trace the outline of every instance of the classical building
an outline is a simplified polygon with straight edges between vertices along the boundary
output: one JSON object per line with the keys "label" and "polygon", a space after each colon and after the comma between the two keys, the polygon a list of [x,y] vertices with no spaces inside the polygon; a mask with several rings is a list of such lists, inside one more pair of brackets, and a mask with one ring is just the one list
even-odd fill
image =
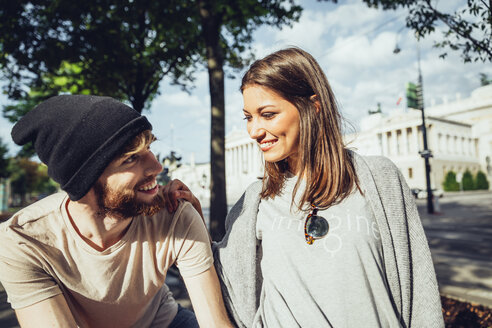
{"label": "classical building", "polygon": [[263,176],[263,156],[255,140],[251,139],[245,129],[234,129],[226,136],[225,145],[226,151],[225,155],[226,161],[226,173],[227,193],[228,203],[234,203],[242,194],[248,185]]}
{"label": "classical building", "polygon": [[[490,161],[492,154],[492,84],[475,90],[469,98],[463,99],[459,97],[453,102],[446,102],[425,109],[428,147],[432,152],[433,156],[430,161],[431,167],[431,183],[434,188],[441,188],[446,173],[451,170],[457,173],[462,173],[466,170],[470,170],[473,174],[480,170],[488,174],[490,181],[492,176]],[[426,183],[424,162],[419,153],[423,148],[423,139],[421,125],[421,111],[409,109],[408,111],[394,110],[387,115],[376,113],[368,116],[361,121],[360,132],[343,136],[351,148],[364,155],[383,155],[388,157],[398,166],[405,177],[410,187],[425,188]]]}

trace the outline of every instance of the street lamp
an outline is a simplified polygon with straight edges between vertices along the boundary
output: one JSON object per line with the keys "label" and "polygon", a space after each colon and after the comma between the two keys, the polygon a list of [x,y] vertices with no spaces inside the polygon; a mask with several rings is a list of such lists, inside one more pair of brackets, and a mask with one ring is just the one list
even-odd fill
{"label": "street lamp", "polygon": [[[429,158],[433,157],[432,152],[428,148],[427,137],[427,133],[426,129],[424,108],[423,93],[423,82],[421,70],[420,59],[420,54],[419,37],[417,34],[417,48],[418,70],[417,100],[418,109],[421,111],[422,119],[422,123],[421,127],[423,136],[423,143],[424,149],[418,152],[424,160],[425,164],[426,185],[427,191],[427,210],[429,214],[434,214],[433,196],[431,187],[430,174],[431,169],[430,165]],[[402,50],[396,45],[393,52],[397,54]]]}

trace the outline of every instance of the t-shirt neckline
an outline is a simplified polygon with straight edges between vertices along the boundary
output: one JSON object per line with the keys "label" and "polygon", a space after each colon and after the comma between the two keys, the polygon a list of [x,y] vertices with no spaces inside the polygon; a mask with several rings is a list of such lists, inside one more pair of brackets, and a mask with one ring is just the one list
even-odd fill
{"label": "t-shirt neckline", "polygon": [[136,224],[135,225],[136,218],[133,218],[128,227],[127,230],[119,241],[102,251],[100,251],[94,248],[85,241],[75,229],[74,224],[70,218],[70,215],[68,211],[68,204],[70,200],[67,194],[63,200],[60,208],[61,212],[64,222],[72,237],[79,246],[86,251],[92,254],[99,255],[108,255],[113,253],[120,248],[125,245],[130,238],[134,233],[135,228]]}

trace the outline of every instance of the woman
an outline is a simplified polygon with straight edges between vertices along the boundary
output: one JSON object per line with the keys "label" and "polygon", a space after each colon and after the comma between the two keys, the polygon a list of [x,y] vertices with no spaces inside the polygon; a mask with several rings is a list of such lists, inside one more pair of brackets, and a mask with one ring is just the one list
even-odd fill
{"label": "woman", "polygon": [[297,47],[281,50],[253,63],[242,79],[241,91],[244,99],[244,113],[249,135],[257,141],[265,160],[265,174],[262,180],[251,185],[226,218],[226,235],[222,241],[214,245],[215,265],[222,283],[224,298],[231,315],[240,327],[443,327],[440,301],[435,274],[428,246],[412,195],[397,168],[387,159],[380,157],[364,158],[350,151],[344,145],[341,132],[341,117],[328,81],[315,58]]}

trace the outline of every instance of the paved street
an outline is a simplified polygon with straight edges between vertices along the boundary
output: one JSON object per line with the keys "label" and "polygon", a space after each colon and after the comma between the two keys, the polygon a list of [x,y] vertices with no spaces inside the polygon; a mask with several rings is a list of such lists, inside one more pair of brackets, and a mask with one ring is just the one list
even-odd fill
{"label": "paved street", "polygon": [[478,303],[492,307],[492,192],[477,192],[475,193],[465,193],[447,194],[439,200],[441,214],[427,215],[426,200],[417,200],[423,223],[429,242],[442,295],[443,294]]}
{"label": "paved street", "polygon": [[[426,211],[426,200],[416,200],[429,241],[439,283],[442,294],[467,301],[475,302],[492,307],[492,192],[477,192],[475,193],[465,193],[447,194],[439,200],[440,214],[428,215]],[[14,314],[6,300],[6,295],[0,284],[0,328],[16,327],[17,323]],[[170,275],[167,281],[179,301],[186,306],[190,306],[186,294],[183,290],[183,284],[174,276]]]}

